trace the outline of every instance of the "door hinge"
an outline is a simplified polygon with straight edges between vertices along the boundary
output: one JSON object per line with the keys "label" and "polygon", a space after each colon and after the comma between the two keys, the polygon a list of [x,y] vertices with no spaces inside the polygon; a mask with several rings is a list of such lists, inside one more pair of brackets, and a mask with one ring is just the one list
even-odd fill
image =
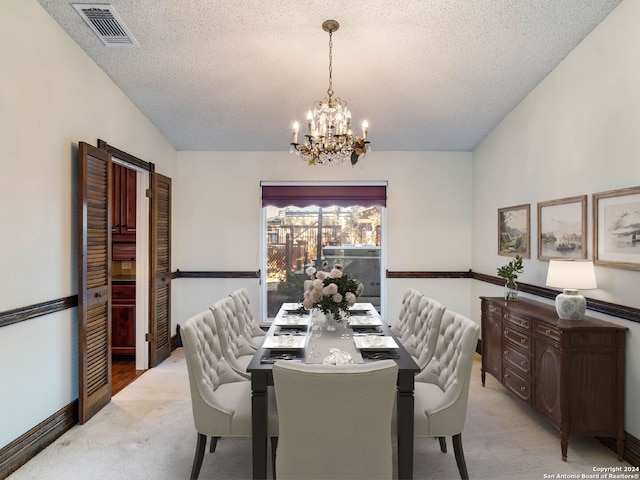
{"label": "door hinge", "polygon": [[145,335],[145,340],[146,342],[150,342],[151,340],[150,335],[151,334],[147,333]]}
{"label": "door hinge", "polygon": [[151,198],[153,194],[151,189],[149,188],[145,190],[145,195],[147,198]]}

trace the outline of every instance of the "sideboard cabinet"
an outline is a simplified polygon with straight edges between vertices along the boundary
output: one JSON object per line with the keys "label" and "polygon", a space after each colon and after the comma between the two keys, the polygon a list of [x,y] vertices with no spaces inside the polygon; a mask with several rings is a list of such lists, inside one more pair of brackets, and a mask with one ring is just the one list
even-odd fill
{"label": "sideboard cabinet", "polygon": [[482,323],[482,359],[481,378],[484,387],[487,373],[493,376],[515,397],[548,419],[560,432],[562,459],[566,461],[569,436],[583,435],[615,438],[618,458],[622,460],[624,441],[625,327],[588,317],[581,321],[559,320],[554,306],[521,297],[515,302],[506,302],[502,297],[481,297]]}

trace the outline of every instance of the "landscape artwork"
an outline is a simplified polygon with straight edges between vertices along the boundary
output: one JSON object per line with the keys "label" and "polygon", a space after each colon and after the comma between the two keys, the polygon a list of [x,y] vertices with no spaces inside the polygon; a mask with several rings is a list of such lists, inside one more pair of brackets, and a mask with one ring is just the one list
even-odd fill
{"label": "landscape artwork", "polygon": [[519,255],[524,258],[530,258],[530,253],[529,249],[530,241],[530,204],[509,207],[498,209],[498,254],[504,256],[514,256]]}
{"label": "landscape artwork", "polygon": [[538,259],[542,260],[557,259],[587,259],[586,232],[586,209],[587,195],[568,198],[538,203]]}
{"label": "landscape artwork", "polygon": [[594,219],[595,253],[594,264],[626,269],[640,270],[640,186],[613,191],[594,194]]}

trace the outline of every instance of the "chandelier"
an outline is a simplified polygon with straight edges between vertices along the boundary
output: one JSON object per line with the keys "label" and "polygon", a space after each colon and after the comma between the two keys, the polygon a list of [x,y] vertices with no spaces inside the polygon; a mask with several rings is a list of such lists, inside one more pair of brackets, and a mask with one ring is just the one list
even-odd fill
{"label": "chandelier", "polygon": [[335,96],[332,87],[332,34],[340,28],[338,22],[334,20],[328,20],[322,23],[323,30],[329,33],[329,86],[326,97],[321,101],[316,101],[307,115],[307,132],[304,136],[304,143],[298,144],[299,123],[295,122],[293,126],[293,140],[289,151],[298,155],[309,165],[338,166],[349,160],[352,166],[369,151],[367,137],[368,124],[365,120],[362,125],[362,137],[353,135],[351,129],[351,113],[347,106],[347,102]]}

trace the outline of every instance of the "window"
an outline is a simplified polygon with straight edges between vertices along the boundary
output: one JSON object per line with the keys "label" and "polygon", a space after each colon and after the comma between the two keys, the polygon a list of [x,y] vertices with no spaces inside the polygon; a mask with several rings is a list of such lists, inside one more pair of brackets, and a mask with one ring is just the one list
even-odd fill
{"label": "window", "polygon": [[262,187],[264,223],[263,295],[267,318],[273,318],[283,302],[298,302],[302,299],[306,265],[313,265],[317,268],[329,268],[335,263],[341,263],[346,271],[363,283],[365,289],[360,301],[370,302],[380,310],[381,306],[382,261],[384,207],[386,203],[386,186],[375,185],[339,186],[278,185]]}

